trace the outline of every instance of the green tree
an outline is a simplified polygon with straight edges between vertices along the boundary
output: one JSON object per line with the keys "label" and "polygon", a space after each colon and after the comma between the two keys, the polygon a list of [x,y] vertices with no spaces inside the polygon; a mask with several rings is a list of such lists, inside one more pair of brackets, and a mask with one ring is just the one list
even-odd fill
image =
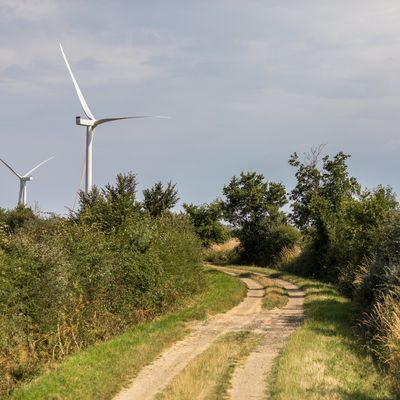
{"label": "green tree", "polygon": [[223,188],[223,193],[225,197],[223,205],[224,218],[235,227],[243,248],[242,252],[242,256],[244,260],[258,263],[264,265],[269,264],[273,259],[282,249],[271,246],[271,239],[272,233],[278,225],[287,224],[286,218],[281,209],[287,202],[285,187],[280,183],[266,181],[263,175],[255,172],[242,172],[239,177],[234,176],[228,185]]}
{"label": "green tree", "polygon": [[297,183],[290,195],[290,200],[292,200],[292,208],[291,219],[299,229],[304,231],[311,227],[323,230],[323,226],[330,215],[340,212],[342,206],[345,202],[350,200],[359,193],[360,187],[356,179],[348,175],[346,160],[351,156],[339,151],[331,160],[328,155],[322,158],[322,167],[319,167],[319,156],[314,149],[307,156],[305,161],[301,162],[296,152],[289,158],[289,164],[297,169],[296,174]]}
{"label": "green tree", "polygon": [[277,183],[264,181],[264,176],[255,172],[242,172],[239,177],[234,176],[228,185],[223,188],[223,192],[225,199],[223,206],[224,216],[227,221],[237,228],[241,228],[248,224],[256,223],[260,219],[267,217],[272,219],[281,218],[280,208],[287,203],[285,188],[282,183]]}
{"label": "green tree", "polygon": [[398,206],[391,188],[379,187],[372,191],[362,190],[357,180],[349,175],[347,161],[350,156],[341,152],[332,157],[324,156],[320,161],[317,152],[313,151],[302,163],[296,153],[291,156],[289,163],[297,169],[296,175],[297,183],[290,195],[292,202],[292,213],[290,217],[297,227],[303,231],[308,239],[308,246],[301,261],[300,272],[335,282],[339,281],[342,289],[350,295],[359,265],[375,254],[382,241],[385,226],[391,212]]}
{"label": "green tree", "polygon": [[160,180],[151,188],[143,190],[143,194],[144,198],[142,205],[145,210],[153,217],[159,217],[165,212],[171,209],[175,206],[179,199],[175,184],[170,181],[164,189],[162,182]]}
{"label": "green tree", "polygon": [[205,246],[215,243],[221,243],[227,240],[229,233],[227,227],[221,223],[222,215],[222,209],[220,201],[215,201],[209,204],[205,204],[198,206],[191,204],[183,204],[185,211],[194,227],[196,232]]}
{"label": "green tree", "polygon": [[137,218],[140,213],[140,204],[136,199],[136,175],[130,172],[128,174],[117,174],[115,185],[108,184],[101,190],[94,186],[89,193],[80,192],[79,197],[79,207],[77,212],[72,215],[73,219],[80,222],[97,226],[101,229],[107,231],[116,230],[114,231],[122,230],[128,225],[130,220]]}

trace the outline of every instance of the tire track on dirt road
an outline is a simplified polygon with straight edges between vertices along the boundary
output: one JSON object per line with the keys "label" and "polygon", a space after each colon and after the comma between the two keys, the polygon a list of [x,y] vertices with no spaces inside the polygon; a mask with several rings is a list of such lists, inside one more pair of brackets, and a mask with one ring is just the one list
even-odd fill
{"label": "tire track on dirt road", "polygon": [[[231,331],[249,331],[263,334],[264,339],[261,345],[250,355],[242,366],[236,369],[233,377],[231,395],[232,399],[256,399],[264,397],[251,397],[253,392],[257,395],[261,386],[265,389],[265,375],[278,351],[283,346],[284,340],[300,321],[302,313],[300,305],[302,299],[296,287],[287,287],[289,294],[289,301],[286,307],[280,310],[276,309],[268,311],[262,310],[262,300],[265,293],[262,285],[248,276],[244,275],[245,271],[234,272],[218,267],[217,269],[234,276],[238,276],[248,287],[247,297],[240,304],[224,314],[218,314],[204,321],[190,324],[191,332],[189,336],[173,345],[152,363],[144,368],[132,381],[130,385],[116,396],[113,400],[150,400],[167,386],[174,376],[178,375],[187,365],[191,360],[204,351],[220,336]],[[246,387],[248,392],[244,395],[241,387]],[[259,367],[256,372],[252,366],[253,363]],[[257,392],[251,386],[257,386]],[[287,282],[282,281],[286,285],[291,285]],[[299,303],[295,301],[296,297]]]}

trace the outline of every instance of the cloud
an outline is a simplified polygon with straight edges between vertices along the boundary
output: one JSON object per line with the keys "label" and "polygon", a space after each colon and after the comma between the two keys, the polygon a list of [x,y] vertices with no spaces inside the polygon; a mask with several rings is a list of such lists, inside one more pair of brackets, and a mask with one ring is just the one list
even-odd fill
{"label": "cloud", "polygon": [[37,22],[47,18],[54,17],[54,15],[59,14],[61,3],[54,0],[0,0],[0,12],[3,19],[18,20],[23,20],[33,22]]}
{"label": "cloud", "polygon": [[[47,193],[45,184],[33,187],[42,198],[60,208],[72,198],[80,170],[85,133],[74,125],[74,116],[81,110],[58,46],[61,41],[77,79],[95,115],[109,115],[134,111],[172,115],[174,119],[137,121],[104,126],[96,138],[95,160],[96,184],[111,181],[116,172],[132,169],[139,173],[142,186],[150,186],[157,179],[177,179],[185,201],[210,201],[217,195],[216,191],[229,177],[243,169],[269,171],[271,179],[294,180],[285,167],[288,154],[293,151],[304,152],[310,146],[327,142],[332,144],[326,151],[341,149],[355,154],[351,161],[360,165],[360,180],[375,183],[364,170],[376,169],[376,180],[398,182],[395,174],[399,147],[400,57],[400,3],[396,0],[337,0],[308,0],[292,2],[277,0],[230,0],[195,2],[86,1],[45,1],[0,0],[0,66],[2,145],[4,156],[19,165],[53,154],[54,149],[60,149],[49,173],[51,183],[54,174],[63,178],[63,185],[53,193]],[[13,205],[15,198],[2,191],[1,201]],[[363,159],[366,153],[381,161],[372,164]],[[0,179],[9,179],[7,172],[0,169]]]}

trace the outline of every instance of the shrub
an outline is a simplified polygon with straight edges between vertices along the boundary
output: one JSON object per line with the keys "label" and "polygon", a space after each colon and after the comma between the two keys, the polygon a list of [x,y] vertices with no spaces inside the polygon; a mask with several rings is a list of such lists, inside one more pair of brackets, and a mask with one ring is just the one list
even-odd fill
{"label": "shrub", "polygon": [[112,197],[109,189],[110,196],[101,205],[101,218],[97,218],[98,199],[71,220],[59,218],[36,219],[34,223],[25,224],[13,233],[0,233],[0,296],[0,393],[8,390],[20,380],[29,378],[38,373],[44,366],[92,343],[106,339],[131,325],[178,307],[204,287],[201,247],[199,240],[186,216],[167,214],[155,219],[134,209],[133,197],[126,196],[126,191]]}

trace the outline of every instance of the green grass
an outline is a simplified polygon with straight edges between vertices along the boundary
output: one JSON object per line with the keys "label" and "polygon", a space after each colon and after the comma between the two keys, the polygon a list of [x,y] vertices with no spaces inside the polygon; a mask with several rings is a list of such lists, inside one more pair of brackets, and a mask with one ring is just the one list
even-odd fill
{"label": "green grass", "polygon": [[204,293],[192,299],[188,305],[180,311],[159,318],[151,322],[142,323],[130,329],[123,334],[115,337],[108,341],[92,346],[85,350],[71,355],[56,369],[15,390],[7,399],[41,400],[48,399],[56,400],[67,399],[75,400],[110,399],[115,394],[146,365],[156,358],[163,350],[188,334],[189,330],[185,322],[197,319],[202,319],[209,315],[226,311],[240,302],[246,294],[246,289],[243,283],[237,279],[215,271],[207,271],[208,288]]}
{"label": "green grass", "polygon": [[273,400],[292,400],[303,399],[334,400],[338,399],[359,400],[392,400],[397,399],[396,395],[390,392],[390,378],[378,369],[370,355],[364,351],[363,347],[353,334],[351,327],[351,320],[352,308],[350,300],[340,295],[332,285],[279,272],[271,269],[252,267],[236,267],[240,269],[264,273],[269,276],[282,278],[299,286],[306,292],[305,303],[305,309],[306,319],[304,324],[292,334],[278,358],[266,384]]}
{"label": "green grass", "polygon": [[261,337],[248,332],[230,332],[221,337],[206,350],[193,359],[182,373],[173,378],[170,384],[155,399],[160,400],[193,400],[197,399],[218,400],[226,398],[231,378],[235,368],[240,361],[246,358],[250,352],[254,350],[261,340]]}

